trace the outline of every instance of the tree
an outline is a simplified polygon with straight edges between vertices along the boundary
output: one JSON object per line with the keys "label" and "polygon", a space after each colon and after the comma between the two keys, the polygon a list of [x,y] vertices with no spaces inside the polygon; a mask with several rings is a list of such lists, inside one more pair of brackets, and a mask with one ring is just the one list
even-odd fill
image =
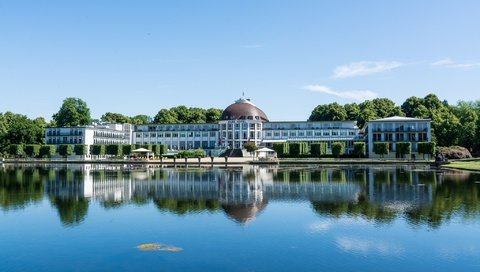
{"label": "tree", "polygon": [[310,146],[310,153],[312,157],[314,157],[319,158],[327,153],[327,144],[323,142],[324,143],[312,143]]}
{"label": "tree", "polygon": [[337,158],[344,154],[345,150],[345,143],[343,142],[336,142],[332,143],[332,155]]}
{"label": "tree", "polygon": [[131,118],[122,114],[118,113],[116,113],[108,112],[101,116],[101,120],[104,122],[111,123],[131,123]]}
{"label": "tree", "polygon": [[220,119],[223,112],[221,109],[212,108],[208,108],[210,109],[207,109],[205,114],[206,116],[206,123],[217,123]]}
{"label": "tree", "polygon": [[429,155],[429,157],[433,155],[435,152],[435,143],[433,142],[419,142],[417,145],[418,153],[422,154],[424,159],[425,157],[425,155]]}
{"label": "tree", "polygon": [[311,121],[342,121],[347,119],[347,113],[344,107],[335,102],[334,103],[323,105],[318,105],[312,112],[308,120]]}
{"label": "tree", "polygon": [[244,147],[248,153],[249,152],[252,156],[253,155],[252,153],[259,148],[256,146],[255,142],[251,141],[248,141],[248,142],[244,144]]}
{"label": "tree", "polygon": [[94,155],[102,156],[105,155],[106,147],[106,146],[102,144],[98,144],[96,145],[91,145],[91,154]]}
{"label": "tree", "polygon": [[108,144],[110,145],[106,145],[106,153],[107,155],[111,155],[116,157],[120,157],[123,156],[123,150],[122,145],[114,144]]}
{"label": "tree", "polygon": [[60,109],[57,113],[52,116],[58,127],[74,126],[78,126],[87,125],[91,123],[92,119],[90,115],[90,110],[87,105],[86,102],[78,98],[69,97],[64,100],[62,105]]}
{"label": "tree", "polygon": [[63,144],[59,146],[59,154],[62,156],[69,156],[73,154],[73,146],[69,144]]}
{"label": "tree", "polygon": [[289,144],[287,143],[273,143],[272,149],[276,151],[278,157],[287,157],[289,154]]}
{"label": "tree", "polygon": [[385,142],[377,142],[373,144],[373,149],[374,153],[381,156],[381,158],[384,158],[384,155],[388,155],[389,153],[389,143]]}
{"label": "tree", "polygon": [[365,157],[366,153],[366,147],[365,142],[354,142],[353,145],[354,149],[353,150],[353,155],[360,157]]}
{"label": "tree", "polygon": [[398,157],[403,158],[407,155],[411,153],[411,143],[409,142],[399,142],[397,143],[396,144],[396,154]]}
{"label": "tree", "polygon": [[130,118],[131,123],[136,125],[140,125],[151,124],[152,122],[152,118],[150,116],[144,115],[137,115],[135,116]]}
{"label": "tree", "polygon": [[74,145],[74,153],[79,156],[83,156],[88,155],[88,145],[78,144],[76,145]]}
{"label": "tree", "polygon": [[302,155],[307,154],[308,150],[308,146],[307,143],[303,142],[296,142],[294,143],[289,143],[289,155],[292,157],[299,157]]}
{"label": "tree", "polygon": [[25,155],[24,150],[24,146],[21,144],[11,144],[8,148],[8,152],[11,156],[16,157],[23,157]]}
{"label": "tree", "polygon": [[355,103],[350,103],[352,104],[345,104],[344,107],[345,110],[347,115],[347,119],[345,120],[358,120],[360,113],[360,109],[359,105]]}
{"label": "tree", "polygon": [[24,151],[25,149],[25,154],[29,157],[34,158],[39,156],[40,154],[40,145],[36,144],[29,144],[31,145],[26,145]]}
{"label": "tree", "polygon": [[54,155],[55,155],[56,151],[56,146],[54,145],[43,145],[45,146],[41,146],[40,151],[40,156],[44,158],[50,157]]}
{"label": "tree", "polygon": [[477,124],[479,120],[479,116],[475,108],[473,103],[469,103],[464,101],[459,101],[456,107],[452,108],[455,114],[459,120],[460,123],[458,135],[459,139],[459,144],[464,147],[465,147],[471,151],[475,146],[479,135],[477,133],[478,129]]}
{"label": "tree", "polygon": [[161,109],[154,118],[154,123],[159,124],[174,124],[179,123],[177,114],[174,112],[170,110],[166,109]]}

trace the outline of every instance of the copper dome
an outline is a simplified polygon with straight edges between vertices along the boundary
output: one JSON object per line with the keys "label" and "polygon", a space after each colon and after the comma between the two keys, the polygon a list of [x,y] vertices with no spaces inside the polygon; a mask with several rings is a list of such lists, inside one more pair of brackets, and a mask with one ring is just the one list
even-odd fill
{"label": "copper dome", "polygon": [[264,122],[268,122],[269,121],[265,113],[251,102],[250,99],[243,99],[243,98],[236,101],[225,109],[222,114],[221,120],[260,120]]}

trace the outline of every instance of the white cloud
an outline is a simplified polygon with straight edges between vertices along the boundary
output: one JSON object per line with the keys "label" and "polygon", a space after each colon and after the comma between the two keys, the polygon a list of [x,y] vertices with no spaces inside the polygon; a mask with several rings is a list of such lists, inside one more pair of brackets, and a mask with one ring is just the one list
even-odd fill
{"label": "white cloud", "polygon": [[453,64],[453,61],[449,58],[443,58],[445,59],[441,59],[436,61],[430,64],[433,66],[444,66]]}
{"label": "white cloud", "polygon": [[432,66],[442,67],[451,68],[472,68],[478,66],[480,66],[480,62],[470,62],[460,63],[456,62],[449,58],[444,58],[431,63]]}
{"label": "white cloud", "polygon": [[317,221],[319,222],[315,222],[309,225],[308,228],[311,232],[315,233],[319,233],[328,231],[332,226],[333,225],[329,222],[323,221]]}
{"label": "white cloud", "polygon": [[348,237],[341,237],[336,239],[337,247],[344,251],[350,252],[354,252],[363,254],[367,254],[371,253],[376,254],[380,254],[385,256],[389,255],[390,256],[396,256],[401,255],[404,251],[404,249],[398,246],[382,241],[375,241],[371,240]]}
{"label": "white cloud", "polygon": [[248,49],[252,49],[261,48],[265,46],[261,44],[250,44],[248,45],[244,45],[243,48]]}
{"label": "white cloud", "polygon": [[361,62],[356,62],[345,65],[339,66],[334,69],[333,78],[343,78],[359,76],[363,76],[382,72],[395,69],[403,66],[407,64],[395,61],[363,61]]}
{"label": "white cloud", "polygon": [[350,99],[358,101],[370,100],[378,97],[378,94],[372,91],[366,90],[362,90],[340,91],[336,91],[329,88],[325,86],[317,85],[306,85],[308,86],[304,86],[304,89],[314,92],[318,92],[327,94],[332,95],[343,98]]}

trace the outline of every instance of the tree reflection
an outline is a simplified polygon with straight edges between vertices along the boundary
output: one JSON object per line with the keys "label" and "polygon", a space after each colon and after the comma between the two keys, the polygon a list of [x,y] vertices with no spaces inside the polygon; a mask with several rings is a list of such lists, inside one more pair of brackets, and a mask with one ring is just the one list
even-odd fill
{"label": "tree reflection", "polygon": [[51,204],[57,209],[61,222],[65,225],[70,226],[75,226],[80,224],[83,222],[87,215],[89,205],[89,201],[84,198],[69,198],[65,199],[60,197],[50,197]]}
{"label": "tree reflection", "polygon": [[0,171],[0,207],[5,210],[18,209],[24,208],[30,204],[39,202],[42,200],[44,193],[44,189],[40,169],[36,168],[26,168],[22,167],[16,168],[7,167]]}

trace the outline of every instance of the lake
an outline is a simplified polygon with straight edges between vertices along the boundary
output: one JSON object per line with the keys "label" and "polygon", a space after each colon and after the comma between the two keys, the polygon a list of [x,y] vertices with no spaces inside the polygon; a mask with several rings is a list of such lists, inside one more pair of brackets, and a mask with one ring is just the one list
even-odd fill
{"label": "lake", "polygon": [[425,166],[267,166],[176,168],[119,165],[74,164],[45,166],[0,165],[0,271],[369,271],[480,271],[480,175],[467,172],[437,171]]}

